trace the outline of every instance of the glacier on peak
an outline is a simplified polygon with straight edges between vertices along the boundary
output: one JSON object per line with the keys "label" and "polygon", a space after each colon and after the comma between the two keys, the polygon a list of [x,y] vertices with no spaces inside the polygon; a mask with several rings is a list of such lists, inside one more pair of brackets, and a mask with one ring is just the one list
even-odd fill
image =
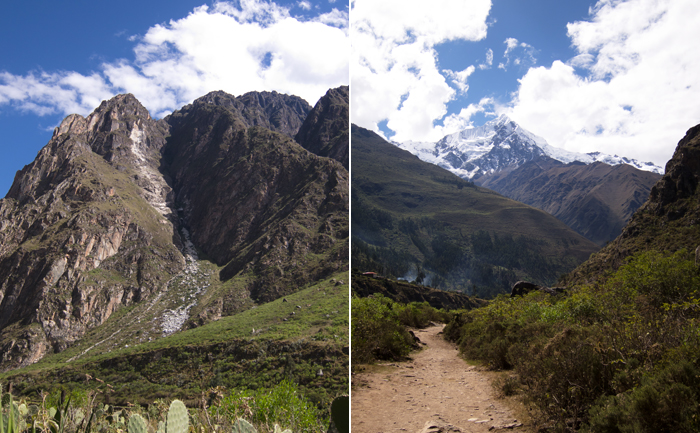
{"label": "glacier on peak", "polygon": [[526,130],[505,115],[502,115],[478,127],[472,127],[447,135],[436,142],[427,142],[409,141],[393,144],[416,155],[421,160],[435,164],[444,168],[463,178],[473,179],[483,175],[515,168],[529,161],[542,156],[546,156],[566,164],[578,161],[587,164],[602,162],[610,165],[629,164],[638,169],[663,174],[664,169],[649,162],[642,162],[632,159],[615,155],[608,155],[600,152],[580,153],[570,151],[549,145],[545,139]]}

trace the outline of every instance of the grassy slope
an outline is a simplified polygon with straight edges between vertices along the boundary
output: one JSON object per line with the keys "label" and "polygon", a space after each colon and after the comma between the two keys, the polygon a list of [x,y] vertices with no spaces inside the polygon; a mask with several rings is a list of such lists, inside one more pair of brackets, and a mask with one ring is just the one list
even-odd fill
{"label": "grassy slope", "polygon": [[[352,145],[353,183],[353,235],[371,245],[390,248],[410,255],[409,260],[424,264],[434,253],[432,241],[441,235],[450,243],[459,246],[462,252],[470,249],[469,236],[479,230],[491,235],[527,239],[532,250],[520,254],[530,254],[534,251],[547,262],[547,269],[536,275],[519,265],[513,266],[517,278],[530,278],[551,284],[559,274],[571,269],[597,249],[595,245],[574,232],[561,222],[544,212],[504,197],[492,191],[468,184],[440,167],[421,161],[409,153],[389,144],[371,132],[354,127]],[[416,221],[419,228],[413,235],[401,227],[401,219]],[[356,218],[358,208],[369,217]],[[465,263],[452,263],[454,268]],[[491,263],[495,268],[500,263]],[[462,279],[461,284],[469,284]]]}
{"label": "grassy slope", "polygon": [[[112,324],[128,313],[128,309],[122,309],[102,327],[93,330],[83,341],[63,352],[46,357],[36,364],[0,376],[0,380],[14,382],[14,391],[34,397],[36,391],[52,389],[59,386],[108,390],[105,384],[86,380],[85,373],[109,383],[115,391],[111,393],[113,401],[151,403],[155,398],[174,397],[195,401],[208,386],[244,387],[253,388],[271,386],[285,377],[293,378],[317,402],[328,403],[328,399],[347,390],[348,359],[340,353],[348,344],[348,273],[344,272],[323,281],[317,282],[283,299],[277,300],[191,330],[184,331],[150,342],[108,351],[101,351],[99,345],[80,357],[85,349],[104,339]],[[319,369],[326,370],[323,376],[316,375]]]}

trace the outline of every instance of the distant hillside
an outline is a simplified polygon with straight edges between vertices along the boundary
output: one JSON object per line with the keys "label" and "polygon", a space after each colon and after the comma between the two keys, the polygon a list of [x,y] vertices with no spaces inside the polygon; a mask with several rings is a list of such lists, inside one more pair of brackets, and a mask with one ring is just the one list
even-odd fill
{"label": "distant hillside", "polygon": [[627,164],[610,165],[602,162],[587,164],[578,161],[566,164],[546,156],[541,156],[514,169],[483,175],[476,182],[480,185],[494,190],[508,197],[546,211],[564,222],[578,233],[601,246],[617,237],[634,212],[645,202],[652,187],[662,176],[648,170],[644,171]]}
{"label": "distant hillside", "polygon": [[652,188],[648,200],[635,214],[619,236],[612,242],[566,277],[565,282],[571,284],[586,282],[596,279],[606,271],[615,270],[624,263],[626,258],[638,252],[652,250],[674,252],[684,248],[693,252],[700,244],[700,193],[697,186],[700,181],[700,124],[687,131],[686,136],[679,142],[672,158],[666,165],[666,173]]}
{"label": "distant hillside", "polygon": [[387,142],[373,132],[352,125],[352,267],[413,280],[424,272],[425,283],[434,287],[487,296],[508,290],[515,281],[524,279],[547,285],[555,282],[560,275],[572,269],[597,249],[596,245],[574,232],[563,223],[545,212],[506,198],[490,190],[478,187],[433,164],[427,163]]}

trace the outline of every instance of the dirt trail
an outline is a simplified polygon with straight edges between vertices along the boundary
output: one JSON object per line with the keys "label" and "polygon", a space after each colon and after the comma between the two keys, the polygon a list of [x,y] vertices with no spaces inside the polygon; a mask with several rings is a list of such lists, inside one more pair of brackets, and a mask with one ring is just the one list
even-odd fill
{"label": "dirt trail", "polygon": [[360,373],[353,375],[351,428],[353,433],[407,433],[466,432],[511,431],[522,432],[529,431],[506,405],[504,401],[497,399],[486,375],[466,363],[459,357],[454,345],[445,341],[439,334],[445,325],[439,325],[415,332],[417,337],[426,345],[422,351],[414,354],[412,361],[391,364],[386,372]]}

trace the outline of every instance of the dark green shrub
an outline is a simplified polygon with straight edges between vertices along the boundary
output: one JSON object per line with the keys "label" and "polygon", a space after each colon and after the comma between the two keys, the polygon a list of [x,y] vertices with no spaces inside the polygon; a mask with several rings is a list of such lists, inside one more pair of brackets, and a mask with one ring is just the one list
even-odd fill
{"label": "dark green shrub", "polygon": [[700,394],[700,371],[691,363],[687,361],[672,365],[658,373],[652,374],[645,378],[642,385],[622,394],[601,397],[590,410],[590,431],[605,432],[694,432],[700,431],[700,411],[698,406]]}
{"label": "dark green shrub", "polygon": [[364,363],[373,361],[377,359],[397,360],[405,357],[410,352],[413,339],[399,320],[398,315],[399,306],[388,298],[376,294],[367,298],[352,298],[352,350],[353,362]]}
{"label": "dark green shrub", "polygon": [[553,296],[538,292],[515,298],[500,296],[482,308],[453,316],[445,331],[446,338],[459,343],[462,353],[468,358],[482,360],[495,369],[515,369],[521,386],[507,385],[510,391],[522,389],[528,402],[535,406],[541,424],[556,424],[561,431],[583,428],[602,432],[700,431],[700,400],[698,388],[699,373],[695,369],[700,363],[700,273],[691,255],[682,250],[672,254],[645,252],[630,258],[626,264],[594,286],[570,288],[566,295]]}

